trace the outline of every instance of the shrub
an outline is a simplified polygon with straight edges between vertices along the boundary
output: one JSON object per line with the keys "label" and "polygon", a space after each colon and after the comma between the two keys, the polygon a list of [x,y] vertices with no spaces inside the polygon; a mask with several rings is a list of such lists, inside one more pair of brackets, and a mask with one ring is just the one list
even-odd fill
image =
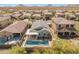
{"label": "shrub", "polygon": [[79,53],[79,47],[75,46],[70,40],[61,39],[57,39],[59,40],[54,41],[52,47],[50,48],[41,48],[35,49],[34,48],[33,53],[38,54],[75,54]]}
{"label": "shrub", "polygon": [[58,54],[62,53],[69,54],[75,53],[79,53],[79,47],[75,46],[70,40],[58,40],[55,42],[54,43],[52,47],[52,50],[53,52]]}
{"label": "shrub", "polygon": [[33,49],[33,52],[31,53],[36,54],[52,54],[53,52],[51,48],[36,48],[38,49]]}
{"label": "shrub", "polygon": [[31,53],[36,54],[40,54],[40,50],[38,49],[33,49],[33,52]]}
{"label": "shrub", "polygon": [[14,46],[10,49],[10,53],[15,54],[21,54],[26,53],[28,52],[24,49],[26,48],[23,48],[18,45],[15,46]]}

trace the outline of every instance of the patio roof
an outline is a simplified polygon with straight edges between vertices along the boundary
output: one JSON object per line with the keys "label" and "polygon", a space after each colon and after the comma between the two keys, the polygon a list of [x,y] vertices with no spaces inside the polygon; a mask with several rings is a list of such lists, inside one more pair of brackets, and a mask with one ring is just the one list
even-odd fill
{"label": "patio roof", "polygon": [[29,35],[38,35],[38,33],[36,32],[30,32],[31,29],[28,29],[26,33],[24,34]]}
{"label": "patio roof", "polygon": [[2,31],[13,33],[22,33],[24,30],[27,24],[26,25],[25,21],[16,21],[16,22],[3,29]]}

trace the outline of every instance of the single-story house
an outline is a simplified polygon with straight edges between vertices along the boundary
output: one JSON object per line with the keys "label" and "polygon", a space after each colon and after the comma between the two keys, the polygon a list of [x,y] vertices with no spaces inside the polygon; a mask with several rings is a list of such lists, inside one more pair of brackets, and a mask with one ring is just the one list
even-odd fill
{"label": "single-story house", "polygon": [[0,41],[5,41],[6,39],[6,42],[11,41],[15,41],[13,40],[18,41],[20,41],[21,40],[23,35],[27,28],[27,23],[24,19],[23,21],[17,21],[3,29],[3,30],[0,31],[2,33],[6,33],[1,35],[3,36],[0,38],[6,38],[2,40]]}
{"label": "single-story house", "polygon": [[40,14],[34,14],[30,17],[34,20],[40,20],[42,17],[42,15]]}
{"label": "single-story house", "polygon": [[43,13],[44,15],[44,19],[47,20],[51,20],[52,16],[53,18],[53,13],[51,12],[47,12]]}

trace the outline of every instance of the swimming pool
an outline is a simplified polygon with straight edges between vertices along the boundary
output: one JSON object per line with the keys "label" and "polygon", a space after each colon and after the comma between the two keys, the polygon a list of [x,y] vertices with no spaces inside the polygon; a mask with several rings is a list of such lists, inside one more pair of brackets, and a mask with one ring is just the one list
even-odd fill
{"label": "swimming pool", "polygon": [[44,41],[40,40],[42,41],[38,40],[27,40],[26,44],[31,45],[48,45],[48,41]]}
{"label": "swimming pool", "polygon": [[5,45],[6,40],[4,38],[0,38],[0,45]]}
{"label": "swimming pool", "polygon": [[45,40],[29,40],[25,41],[24,47],[29,47],[42,46],[49,46],[49,41]]}
{"label": "swimming pool", "polygon": [[[8,42],[7,39],[0,37],[0,45],[7,45],[4,43]],[[15,37],[12,39],[13,38],[9,38],[13,40],[10,41],[14,40],[18,42],[19,42],[20,37]]]}

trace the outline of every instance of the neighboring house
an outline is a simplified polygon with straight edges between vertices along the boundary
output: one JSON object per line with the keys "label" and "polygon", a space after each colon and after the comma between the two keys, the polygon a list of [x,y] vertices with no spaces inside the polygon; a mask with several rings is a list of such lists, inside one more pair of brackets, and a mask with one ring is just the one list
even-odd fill
{"label": "neighboring house", "polygon": [[76,14],[75,12],[76,20],[79,21],[79,12],[77,12]]}
{"label": "neighboring house", "polygon": [[1,30],[6,27],[12,23],[11,17],[10,16],[6,16],[2,15],[1,17],[0,15],[0,30]]}
{"label": "neighboring house", "polygon": [[56,13],[62,13],[66,12],[66,10],[56,10]]}
{"label": "neighboring house", "polygon": [[33,14],[33,10],[27,10],[24,12],[28,13]]}
{"label": "neighboring house", "polygon": [[53,13],[49,12],[43,12],[44,16],[44,20],[47,20],[45,21],[50,20],[51,20],[51,19],[53,15]]}
{"label": "neighboring house", "polygon": [[43,17],[42,16],[41,14],[34,14],[31,16],[31,20],[32,18],[35,22],[35,20],[39,20]]}
{"label": "neighboring house", "polygon": [[8,12],[11,13],[15,12],[15,10],[13,9],[9,9]]}
{"label": "neighboring house", "polygon": [[65,14],[65,18],[69,20],[76,20],[76,15],[75,14],[66,12]]}
{"label": "neighboring house", "polygon": [[23,15],[21,12],[14,12],[11,16],[12,19],[19,19],[19,17]]}
{"label": "neighboring house", "polygon": [[65,18],[65,13],[57,12],[56,11],[55,17],[61,17]]}
{"label": "neighboring house", "polygon": [[71,20],[68,20],[64,18],[52,18],[52,20],[56,25],[56,30],[59,37],[64,37],[68,38],[71,37],[75,37],[76,35],[76,31],[74,25],[75,27],[75,22]]}
{"label": "neighboring house", "polygon": [[35,10],[34,9],[33,14],[42,14],[42,11],[40,10]]}
{"label": "neighboring house", "polygon": [[21,17],[20,15],[20,19],[24,20],[25,19],[31,19],[31,15],[33,14],[30,13],[22,12],[23,15]]}
{"label": "neighboring house", "polygon": [[[3,43],[5,44],[5,43],[8,44],[12,41],[20,41],[21,40],[23,35],[27,28],[27,23],[24,19],[23,21],[17,21],[7,27],[0,31],[2,33],[5,33],[4,35],[2,34],[2,37],[0,38],[6,38],[1,41],[5,41],[5,40],[7,41]],[[7,43],[7,42],[8,42],[9,43]]]}
{"label": "neighboring house", "polygon": [[0,15],[0,21],[4,21],[9,20],[11,19],[10,15]]}

